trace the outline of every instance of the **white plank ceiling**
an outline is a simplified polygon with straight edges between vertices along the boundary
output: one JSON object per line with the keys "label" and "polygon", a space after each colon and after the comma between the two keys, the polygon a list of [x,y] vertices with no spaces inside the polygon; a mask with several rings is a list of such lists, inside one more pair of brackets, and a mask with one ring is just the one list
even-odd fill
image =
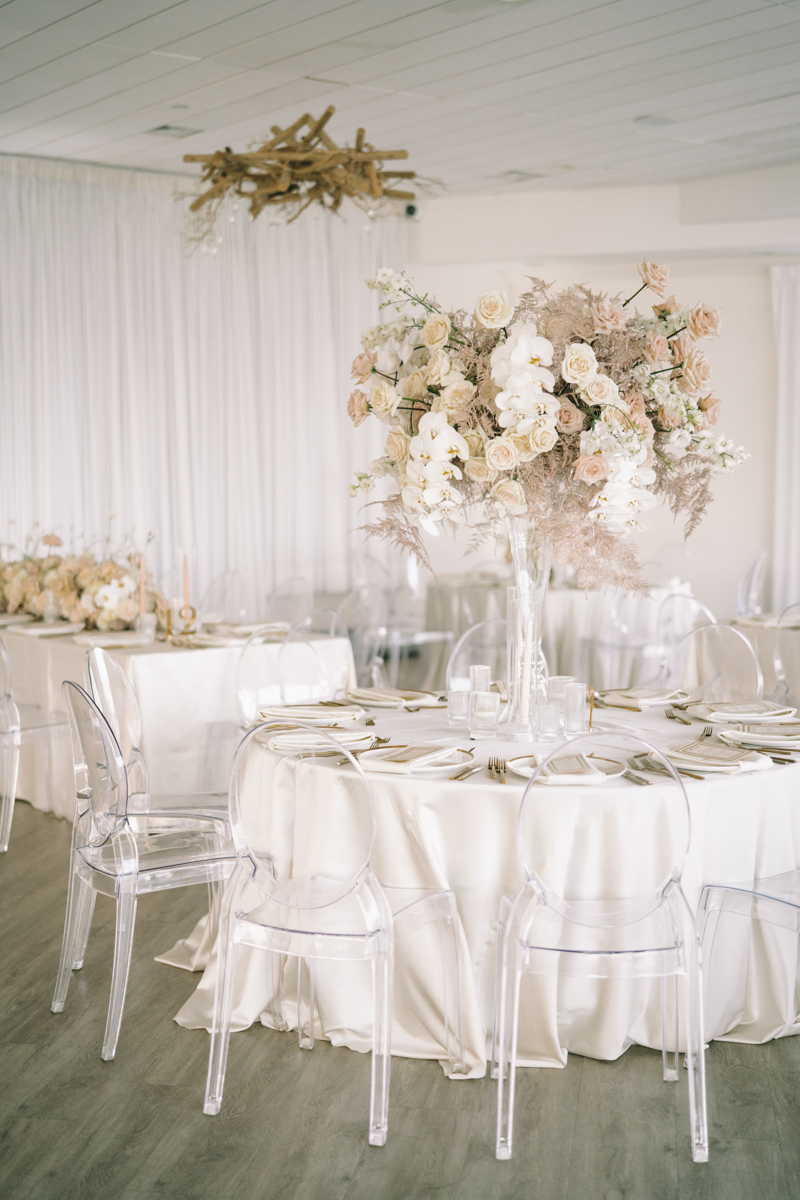
{"label": "white plank ceiling", "polygon": [[800,0],[381,0],[181,0],[6,0],[0,4],[0,151],[195,174],[181,157],[227,145],[243,149],[278,125],[335,104],[331,134],[349,142],[360,125],[376,147],[411,151],[410,168],[443,182],[452,194],[671,181],[800,160]]}

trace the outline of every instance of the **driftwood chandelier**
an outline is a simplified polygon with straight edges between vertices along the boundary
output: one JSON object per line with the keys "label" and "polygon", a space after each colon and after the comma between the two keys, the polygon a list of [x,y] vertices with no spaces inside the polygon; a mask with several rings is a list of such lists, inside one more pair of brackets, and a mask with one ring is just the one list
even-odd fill
{"label": "driftwood chandelier", "polygon": [[368,212],[385,201],[406,201],[414,199],[414,193],[396,189],[394,181],[415,178],[415,171],[384,170],[384,162],[408,158],[406,150],[383,151],[375,149],[365,141],[365,130],[358,129],[354,147],[339,147],[324,130],[335,110],[331,105],[318,120],[306,113],[287,129],[272,126],[272,138],[248,153],[235,153],[229,148],[204,155],[184,155],[184,161],[203,163],[202,184],[210,184],[191,204],[191,212],[198,216],[203,227],[200,237],[212,229],[221,206],[227,196],[241,197],[249,202],[251,218],[256,218],[265,208],[275,208],[291,224],[311,205],[317,203],[333,212],[338,211],[345,195]]}

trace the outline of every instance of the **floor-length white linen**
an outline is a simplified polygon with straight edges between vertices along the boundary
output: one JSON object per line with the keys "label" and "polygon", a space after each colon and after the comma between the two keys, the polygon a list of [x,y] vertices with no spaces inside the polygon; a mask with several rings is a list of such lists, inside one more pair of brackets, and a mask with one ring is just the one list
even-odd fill
{"label": "floor-length white linen", "polygon": [[772,608],[778,612],[786,605],[800,601],[800,473],[797,465],[800,460],[800,265],[771,267],[773,309],[777,355],[777,397],[774,530],[774,551]]}
{"label": "floor-length white linen", "polygon": [[[142,717],[142,752],[147,763],[152,792],[182,795],[204,791],[226,792],[235,749],[243,734],[238,724],[235,689],[236,668],[242,651],[239,647],[187,649],[156,643],[147,646],[109,651],[124,669],[136,694]],[[76,643],[72,637],[34,638],[5,631],[4,638],[12,663],[15,696],[20,704],[35,704],[48,711],[63,712],[62,680],[73,680],[85,686],[86,647]],[[17,793],[36,807],[71,820],[74,814],[75,794],[69,738],[62,738],[45,762],[38,746],[22,747]],[[314,645],[331,679],[339,681],[343,689],[355,684],[355,671],[350,641],[344,637],[315,640]],[[290,675],[293,658],[303,669],[303,643],[283,647],[278,641],[259,647],[264,674],[275,681],[272,703],[280,703],[278,656],[283,648],[283,669]]]}
{"label": "floor-length white linen", "polygon": [[[462,976],[467,1062],[474,1076],[482,1073],[490,1046],[497,920],[502,895],[515,895],[523,881],[516,840],[516,824],[523,783],[510,774],[504,787],[482,774],[462,783],[372,775],[378,811],[378,834],[372,868],[382,884],[453,889],[462,927]],[[800,808],[796,805],[799,765],[744,773],[736,777],[686,781],[691,810],[692,840],[683,879],[688,901],[696,907],[703,884],[741,882],[800,868]],[[661,1048],[660,983],[647,980],[554,980],[526,977],[521,1010],[520,1054],[529,1065],[564,1066],[568,1051],[603,1059],[616,1059],[632,1043]],[[796,945],[787,963],[785,947],[754,929],[749,957],[745,939],[743,968],[730,971],[723,1019],[706,1036],[753,1042],[800,1032],[795,992],[785,984],[797,965]],[[598,804],[603,806],[603,856],[595,869],[615,896],[623,878],[627,894],[638,894],[660,849],[659,829],[644,798],[665,785],[657,781],[646,791],[623,781],[592,789]],[[442,1020],[436,1006],[438,970],[436,955],[414,947],[398,962],[394,1017],[393,1054],[443,1059],[441,1042],[431,1033]],[[358,1002],[358,990],[332,978],[318,982],[319,1034],[358,1050],[370,1049],[369,1005]],[[241,949],[232,1028],[241,1030],[259,1019],[269,1025],[265,1011],[270,996],[262,954]],[[460,743],[443,720],[426,714],[382,716],[376,713],[376,730]],[[210,1028],[217,959],[214,951],[199,987],[175,1017],[186,1028]],[[259,794],[269,784],[271,755],[264,754],[262,763],[252,763],[244,786],[243,805],[252,837],[259,845]],[[203,965],[211,937],[204,918],[191,937],[160,957],[162,961],[193,970]],[[626,726],[665,745],[677,739],[675,724],[650,712],[642,717],[608,717],[607,725]],[[510,743],[486,742],[477,745],[476,756],[519,754],[525,748]],[[294,852],[301,863],[307,850],[302,826],[294,825]],[[330,771],[330,765],[304,763],[302,770]],[[287,786],[284,801],[291,812],[296,798]],[[570,861],[569,872],[580,872],[584,864]],[[403,970],[411,969],[411,984],[403,983]]]}
{"label": "floor-length white linen", "polygon": [[256,617],[264,596],[286,577],[303,574],[319,589],[345,589],[349,584],[348,531],[364,522],[346,490],[354,472],[380,453],[380,426],[370,421],[355,436],[346,412],[350,362],[359,348],[361,332],[378,318],[377,295],[364,287],[364,279],[384,264],[403,268],[407,222],[395,217],[371,221],[350,206],[340,218],[312,210],[291,227],[275,226],[266,215],[251,223],[242,205],[233,224],[223,218],[217,254],[190,253],[185,234],[187,202],[175,194],[192,186],[188,178],[7,157],[0,159],[0,220],[3,230],[0,299],[0,539],[19,543],[36,521],[62,535],[104,536],[114,513],[113,534],[158,532],[150,557],[158,576],[174,566],[177,546],[196,544],[200,589],[225,569],[237,569],[245,578],[247,604]]}

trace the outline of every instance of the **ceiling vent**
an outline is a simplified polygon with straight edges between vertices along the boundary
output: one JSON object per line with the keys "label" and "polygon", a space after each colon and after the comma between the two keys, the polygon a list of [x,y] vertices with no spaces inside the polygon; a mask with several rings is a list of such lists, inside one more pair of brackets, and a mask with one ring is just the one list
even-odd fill
{"label": "ceiling vent", "polygon": [[197,134],[203,131],[190,128],[164,124],[146,131],[150,135],[179,139]]}

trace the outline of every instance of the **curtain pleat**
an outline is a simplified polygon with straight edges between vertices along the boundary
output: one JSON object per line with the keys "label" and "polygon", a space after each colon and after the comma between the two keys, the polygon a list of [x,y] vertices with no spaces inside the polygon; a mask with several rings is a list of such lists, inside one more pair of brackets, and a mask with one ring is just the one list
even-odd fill
{"label": "curtain pleat", "polygon": [[780,266],[771,268],[773,308],[777,347],[778,371],[777,443],[776,450],[773,584],[773,608],[778,612],[788,604],[800,602],[800,447],[800,266]]}
{"label": "curtain pleat", "polygon": [[35,522],[75,545],[133,532],[140,543],[151,530],[158,535],[148,554],[158,578],[173,567],[179,545],[196,544],[200,590],[224,570],[239,570],[246,581],[248,608],[258,614],[266,594],[290,575],[306,575],[320,591],[348,587],[353,531],[364,519],[346,491],[353,472],[381,452],[381,430],[374,421],[355,431],[346,415],[350,365],[364,327],[378,320],[377,299],[362,282],[383,264],[402,269],[406,260],[406,224],[401,217],[371,221],[352,207],[342,218],[311,211],[290,227],[272,224],[267,215],[252,223],[243,209],[219,227],[224,239],[213,256],[190,250],[186,234],[185,178],[10,157],[0,159],[0,498],[0,538],[19,545]]}

